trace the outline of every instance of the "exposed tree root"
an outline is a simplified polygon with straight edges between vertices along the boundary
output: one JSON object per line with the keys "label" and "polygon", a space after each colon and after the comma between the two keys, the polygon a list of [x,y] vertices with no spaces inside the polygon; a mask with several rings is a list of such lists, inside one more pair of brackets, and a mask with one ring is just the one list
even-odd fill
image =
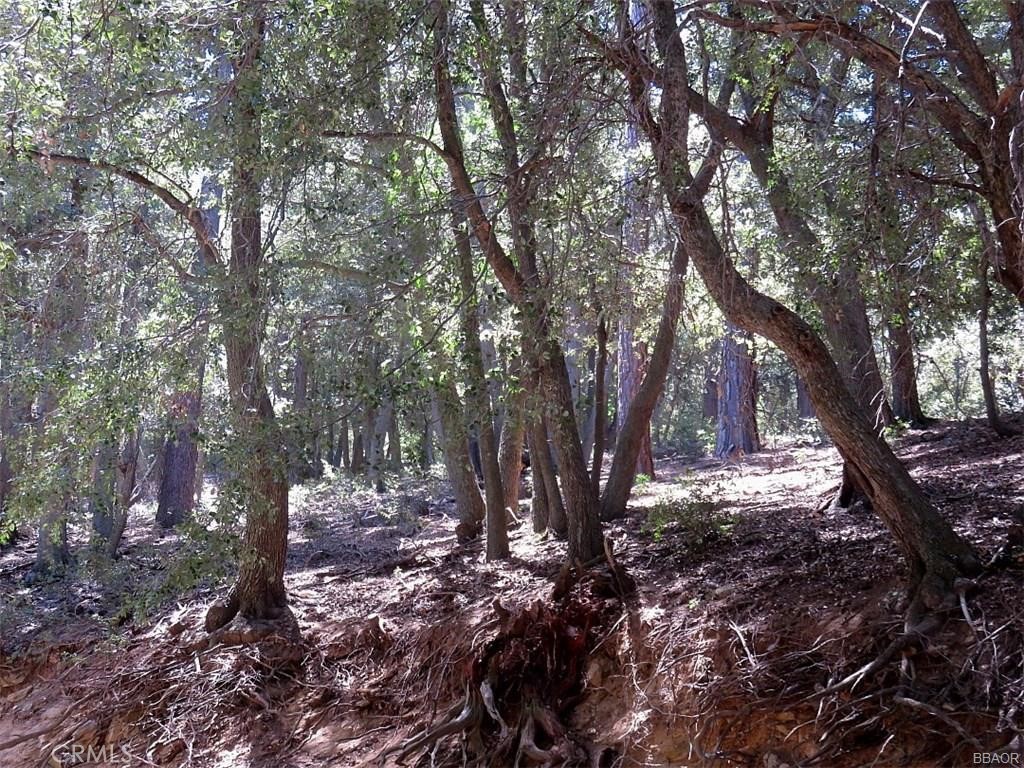
{"label": "exposed tree root", "polygon": [[402,762],[418,754],[431,754],[431,764],[448,764],[437,759],[445,740],[457,736],[466,764],[572,766],[592,763],[585,745],[575,741],[562,721],[582,694],[586,660],[622,604],[615,596],[626,573],[616,565],[614,570],[577,573],[559,602],[540,602],[512,612],[495,602],[497,634],[477,650],[469,663],[463,698],[434,723],[381,753],[381,764],[390,758]]}

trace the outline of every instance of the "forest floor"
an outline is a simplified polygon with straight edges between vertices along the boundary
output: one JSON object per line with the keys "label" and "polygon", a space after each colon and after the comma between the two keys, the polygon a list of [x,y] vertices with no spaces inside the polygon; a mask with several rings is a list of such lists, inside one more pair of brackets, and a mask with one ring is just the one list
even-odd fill
{"label": "forest floor", "polygon": [[103,572],[82,564],[65,581],[27,584],[32,544],[23,540],[0,557],[0,767],[69,765],[74,753],[105,765],[308,767],[318,766],[463,765],[463,748],[490,756],[492,765],[671,766],[954,766],[980,764],[976,752],[1020,766],[1024,741],[1024,548],[1005,549],[1006,542],[1024,544],[1024,437],[998,439],[974,423],[941,423],[896,439],[897,451],[944,514],[989,559],[1004,546],[1005,566],[988,572],[935,636],[839,691],[829,687],[875,659],[902,630],[904,572],[889,535],[870,511],[829,507],[837,485],[838,457],[829,447],[790,446],[729,463],[678,458],[659,461],[656,479],[637,488],[628,517],[607,529],[619,567],[577,580],[561,569],[565,543],[533,534],[527,513],[511,533],[512,559],[486,564],[480,541],[457,544],[448,489],[440,480],[403,480],[390,494],[371,494],[342,479],[295,488],[287,586],[301,640],[271,634],[249,643],[225,636],[210,644],[201,628],[204,608],[219,592],[208,582],[173,600],[180,571],[168,567],[202,546],[176,534],[160,536],[144,524],[134,525],[119,563]]}

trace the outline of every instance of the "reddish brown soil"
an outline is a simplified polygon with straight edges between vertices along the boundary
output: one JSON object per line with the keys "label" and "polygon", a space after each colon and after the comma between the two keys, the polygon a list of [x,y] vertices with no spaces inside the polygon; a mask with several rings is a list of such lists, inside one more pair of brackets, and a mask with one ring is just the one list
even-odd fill
{"label": "reddish brown soil", "polygon": [[[562,716],[577,765],[593,765],[920,766],[970,765],[973,751],[1019,746],[1024,717],[1024,609],[1021,553],[1011,550],[1005,566],[986,575],[965,602],[973,627],[957,612],[928,643],[849,688],[817,697],[815,693],[871,661],[901,629],[903,567],[886,531],[868,510],[833,510],[827,503],[836,484],[837,458],[829,448],[791,447],[729,463],[671,460],[658,464],[658,480],[638,488],[629,518],[608,530],[618,561],[638,584],[637,594],[624,600],[587,587],[594,625],[560,628],[566,638],[584,633],[578,663],[561,657],[556,675],[579,677],[558,688],[573,694]],[[25,542],[0,558],[3,651],[0,657],[0,766],[45,765],[54,746],[66,742],[116,748],[109,765],[155,765],[312,767],[394,764],[395,754],[381,755],[441,717],[465,695],[465,683],[487,648],[527,610],[551,623],[552,584],[559,574],[564,544],[535,537],[525,523],[512,531],[512,559],[499,564],[484,563],[480,541],[458,546],[443,483],[406,481],[401,491],[380,498],[342,483],[296,490],[288,586],[302,640],[236,635],[210,647],[201,630],[203,606],[216,594],[212,587],[191,590],[181,602],[156,601],[146,621],[119,610],[118,590],[153,589],[185,543],[136,528],[113,575],[87,577],[82,570],[62,584],[22,584],[32,550]],[[974,423],[941,425],[900,438],[897,449],[941,510],[987,559],[1024,526],[1024,436],[1001,440]],[[525,656],[531,634],[521,626],[495,669],[514,677],[508,660]],[[457,733],[437,742],[437,765],[462,765]],[[538,678],[546,650],[535,647],[519,668]],[[539,688],[525,677],[500,691]],[[413,754],[406,765],[430,765],[430,755]],[[506,716],[518,705],[509,698],[495,702]],[[496,725],[484,733],[484,748],[497,742]]]}

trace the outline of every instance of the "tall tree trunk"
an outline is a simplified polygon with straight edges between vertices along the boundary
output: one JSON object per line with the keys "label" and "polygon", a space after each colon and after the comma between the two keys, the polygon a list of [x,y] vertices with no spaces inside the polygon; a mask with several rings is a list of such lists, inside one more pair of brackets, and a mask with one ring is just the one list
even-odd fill
{"label": "tall tree trunk", "polygon": [[623,516],[632,486],[639,456],[646,437],[648,444],[651,417],[662,393],[670,364],[675,340],[675,331],[682,305],[684,282],[688,264],[688,255],[680,242],[674,249],[664,303],[654,345],[654,350],[647,371],[620,422],[612,464],[601,503],[601,519],[609,520]]}
{"label": "tall tree trunk", "polygon": [[370,486],[380,493],[386,492],[386,486],[384,478],[384,471],[386,467],[385,456],[385,441],[393,407],[391,400],[387,399],[373,411],[373,417],[369,427],[368,440],[366,451],[367,469],[367,478]]}
{"label": "tall tree trunk", "polygon": [[[634,452],[632,445],[636,443],[633,471],[655,478],[650,434],[650,417],[660,393],[664,378],[656,389],[654,401],[640,410],[647,411],[647,419],[628,425],[629,411],[644,377],[642,358],[634,333],[633,268],[625,265],[620,271],[621,291],[623,295],[624,311],[618,322],[618,360],[616,450],[621,442],[630,455]],[[649,243],[649,223],[650,213],[649,192],[640,177],[641,169],[627,166],[623,189],[626,213],[622,226],[622,243],[627,263],[644,261]],[[619,505],[620,487],[625,481],[627,498],[633,480],[618,477],[614,458],[608,484],[616,484],[610,506],[602,504],[601,515],[605,520],[625,514],[625,498]],[[626,142],[626,158],[636,158],[639,145],[639,116],[631,108],[627,111]],[[632,24],[642,26],[647,15],[643,2],[627,2],[627,6]],[[673,287],[670,273],[669,290]]]}
{"label": "tall tree trunk", "polygon": [[988,279],[989,265],[988,248],[995,243],[986,242],[980,259],[978,284],[979,302],[978,324],[979,328],[979,373],[987,422],[992,430],[1002,437],[1012,436],[1018,432],[1004,423],[1001,418],[990,373],[990,356],[988,334],[988,329],[991,292]]}
{"label": "tall tree trunk", "polygon": [[715,456],[722,458],[746,455],[760,451],[760,441],[756,417],[757,385],[755,362],[749,348],[749,337],[738,341],[736,329],[729,328],[723,338],[721,346],[721,363],[717,385],[717,422]]}
{"label": "tall tree trunk", "polygon": [[345,417],[340,420],[338,427],[339,433],[337,447],[334,462],[335,467],[342,467],[347,470],[352,469],[352,452],[350,448],[349,423],[349,419]]}
{"label": "tall tree trunk", "polygon": [[88,503],[90,509],[93,535],[92,544],[98,548],[102,548],[104,542],[108,540],[112,531],[115,509],[115,482],[114,475],[116,454],[114,445],[108,442],[104,442],[96,449],[91,470],[91,487]]}
{"label": "tall tree trunk", "polygon": [[389,422],[387,436],[388,442],[387,457],[387,465],[389,470],[396,473],[402,471],[402,452],[399,426],[397,408],[392,407]]}
{"label": "tall tree trunk", "polygon": [[803,379],[799,374],[795,374],[796,390],[796,406],[799,419],[813,419],[817,417],[814,408],[807,386]]}
{"label": "tall tree trunk", "polygon": [[595,376],[593,446],[591,470],[591,493],[595,499],[600,499],[601,477],[607,427],[607,387],[608,335],[607,319],[603,311],[599,311],[599,316],[596,334],[597,346],[594,378]]}
{"label": "tall tree trunk", "polygon": [[908,306],[904,295],[900,291],[900,296],[897,300],[897,316],[887,321],[889,344],[890,369],[892,386],[892,407],[894,416],[914,427],[926,426],[933,421],[924,414],[919,397],[914,345]]}
{"label": "tall tree trunk", "polygon": [[238,613],[248,619],[278,619],[288,611],[284,579],[288,532],[288,498],[287,459],[282,450],[280,430],[268,391],[260,349],[266,327],[265,297],[260,274],[264,254],[262,244],[261,145],[260,112],[262,89],[260,62],[265,26],[262,6],[242,21],[243,48],[235,80],[232,126],[236,143],[232,183],[231,253],[226,286],[220,297],[229,397],[242,451],[234,490],[247,511],[238,576],[226,600],[212,605],[205,618],[208,632],[227,624]]}
{"label": "tall tree trunk", "polygon": [[[908,624],[915,627],[928,611],[955,605],[953,583],[958,576],[977,572],[981,564],[971,545],[959,536],[930,503],[854,400],[830,354],[813,329],[791,310],[754,289],[739,272],[720,244],[704,207],[691,192],[694,178],[689,169],[688,127],[690,118],[685,50],[677,26],[673,0],[652,0],[655,18],[655,38],[663,61],[659,125],[651,118],[645,123],[662,181],[685,244],[709,292],[727,319],[741,329],[761,334],[781,348],[807,383],[821,422],[907,558],[911,573],[911,602],[908,611]],[[645,89],[637,89],[634,84],[643,82],[643,74],[630,69],[633,102],[650,116]]]}
{"label": "tall tree trunk", "polygon": [[[187,380],[170,398],[168,404],[168,432],[161,454],[156,522],[161,528],[169,529],[191,518],[197,496],[201,491],[201,477],[198,492],[196,486],[199,451],[198,439],[202,406],[209,330],[205,321],[189,345],[188,358],[196,367],[186,373]],[[220,229],[220,207],[223,191],[219,183],[210,176],[201,181],[201,197],[206,205],[200,216],[205,238],[215,241]],[[209,268],[206,249],[202,246],[197,249],[196,264],[201,275]],[[200,312],[205,308],[205,301],[197,298],[195,309]]]}
{"label": "tall tree trunk", "polygon": [[456,198],[453,205],[452,224],[462,297],[461,315],[464,340],[463,353],[467,382],[466,402],[471,423],[475,425],[479,440],[486,499],[486,556],[488,560],[504,559],[510,556],[501,469],[499,465],[498,448],[480,338],[479,313],[470,237],[464,223],[463,204]]}
{"label": "tall tree trunk", "polygon": [[358,475],[364,473],[366,466],[366,453],[364,443],[364,433],[367,431],[365,425],[366,419],[364,415],[364,426],[354,422],[353,427],[352,456],[350,470],[353,475]]}

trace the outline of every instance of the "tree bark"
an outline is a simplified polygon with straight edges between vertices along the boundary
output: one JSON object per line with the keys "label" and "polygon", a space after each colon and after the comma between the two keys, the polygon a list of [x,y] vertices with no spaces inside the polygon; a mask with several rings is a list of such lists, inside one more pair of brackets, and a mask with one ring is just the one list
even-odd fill
{"label": "tree bark", "polygon": [[523,468],[522,457],[525,435],[525,415],[526,391],[522,383],[521,360],[517,360],[512,367],[512,375],[506,385],[506,413],[501,429],[498,456],[504,500],[504,507],[514,513],[518,511],[520,487]]}
{"label": "tree bark", "polygon": [[190,518],[195,502],[198,459],[198,435],[204,365],[200,365],[199,372],[200,380],[195,389],[180,391],[173,396],[168,415],[172,421],[171,434],[164,446],[163,463],[156,515],[156,523],[166,530],[181,524]]}
{"label": "tree bark", "polygon": [[433,405],[440,428],[443,459],[456,502],[456,514],[459,521],[459,534],[461,538],[470,538],[478,534],[485,517],[485,507],[469,457],[467,432],[464,420],[464,410],[454,383],[449,376],[445,376],[436,386]]}
{"label": "tree bark", "polygon": [[752,454],[760,451],[760,441],[756,416],[757,387],[756,366],[749,348],[749,337],[738,341],[736,329],[728,329],[721,343],[721,364],[717,384],[717,422],[715,456],[721,458],[730,458]]}
{"label": "tree bark", "polygon": [[595,383],[594,398],[594,418],[591,475],[591,493],[595,499],[600,499],[601,477],[607,427],[607,374],[608,352],[608,334],[607,319],[603,311],[599,308],[596,334],[597,344],[594,378]]}
{"label": "tree bark", "polygon": [[899,296],[895,301],[897,316],[887,322],[889,334],[889,352],[892,387],[892,408],[895,417],[917,428],[926,426],[934,421],[925,415],[922,408],[918,391],[914,344],[908,305],[901,290]]}

